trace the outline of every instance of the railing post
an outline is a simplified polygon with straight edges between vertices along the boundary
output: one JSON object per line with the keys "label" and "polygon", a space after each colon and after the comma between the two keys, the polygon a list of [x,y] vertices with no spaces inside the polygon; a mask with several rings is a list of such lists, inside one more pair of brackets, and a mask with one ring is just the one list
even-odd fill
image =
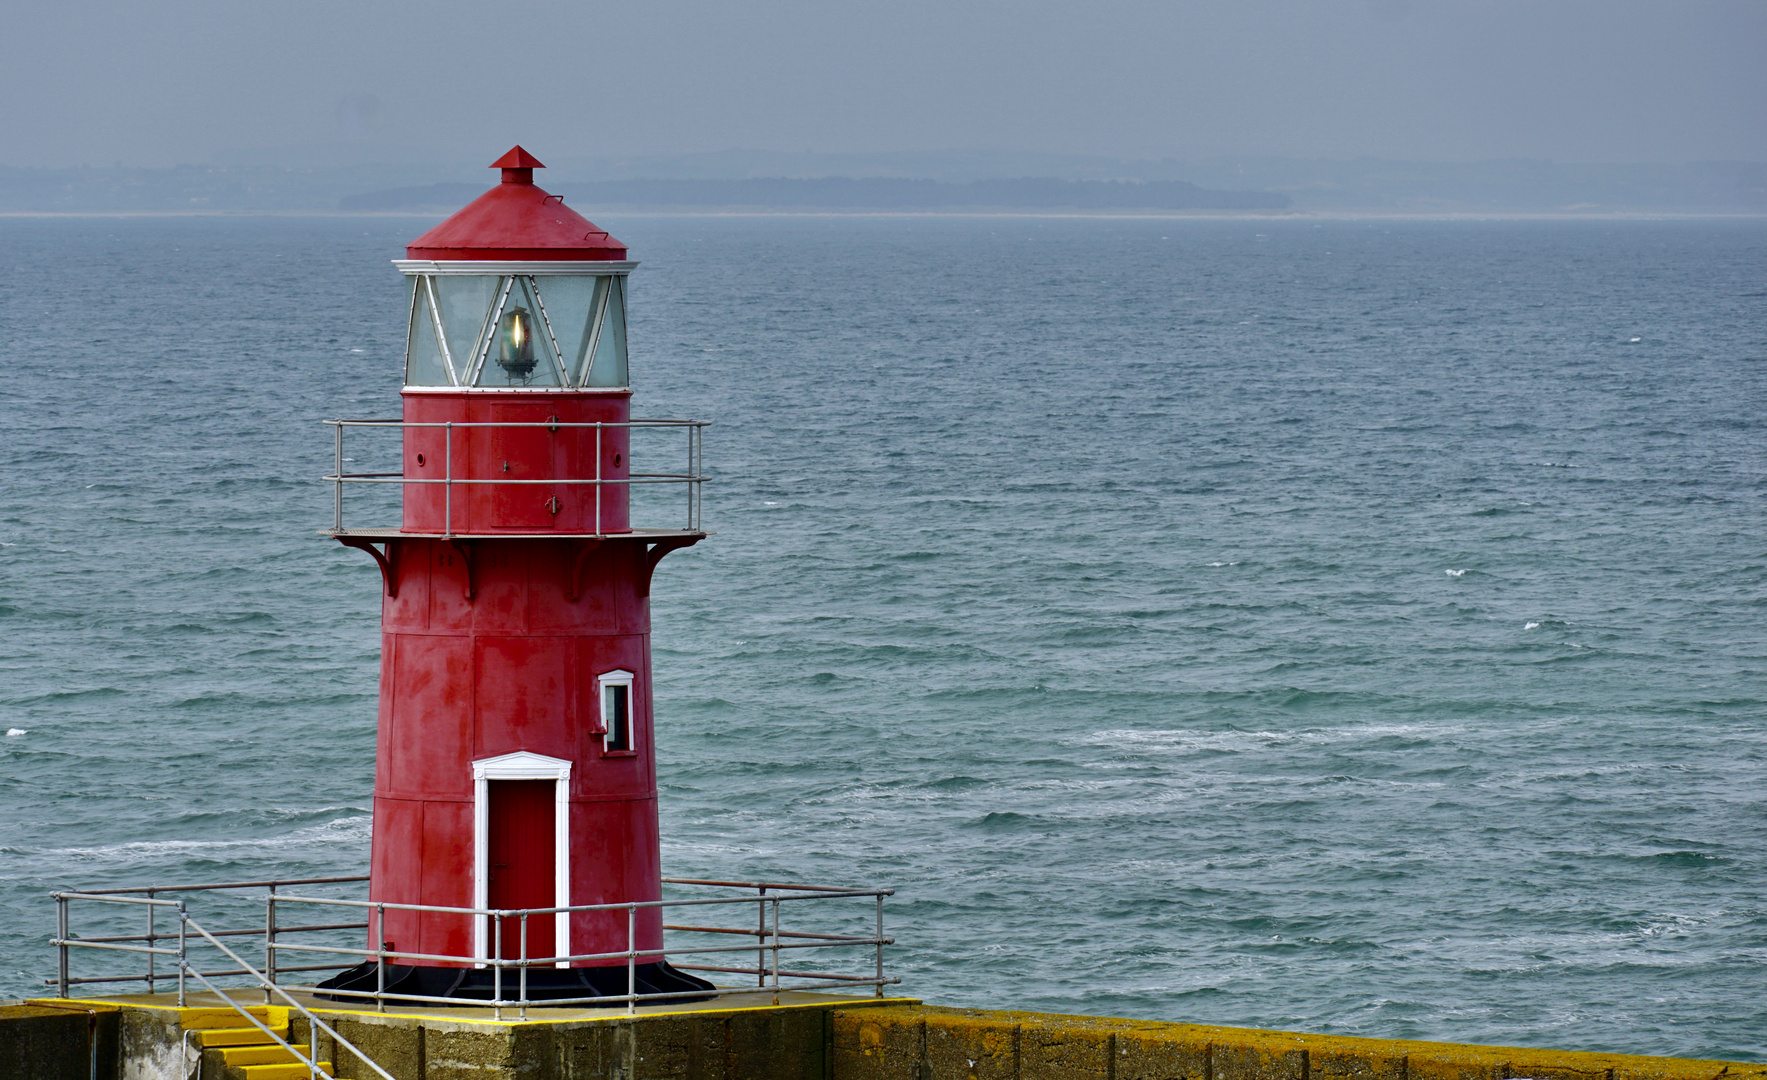
{"label": "railing post", "polygon": [[180,899],[177,903],[179,922],[178,947],[178,1007],[182,1009],[187,1006],[186,978],[188,967],[187,930],[188,921],[187,908],[187,901]]}
{"label": "railing post", "polygon": [[[309,1080],[320,1080],[321,1075],[318,1070],[319,1052],[319,1036],[320,1028],[316,1016],[310,1014],[308,1018],[309,1032],[309,1060],[310,1075]],[[332,1071],[336,1072],[337,1062],[334,1058]]]}
{"label": "railing post", "polygon": [[334,530],[342,532],[343,504],[343,476],[342,472],[343,456],[343,425],[340,420],[334,424],[334,474],[337,478],[334,485]]}
{"label": "railing post", "polygon": [[384,922],[385,904],[380,902],[376,907],[374,942],[376,946],[377,986],[375,997],[377,1011],[385,1011],[386,1004],[384,995],[386,978],[385,963],[386,944]]}
{"label": "railing post", "polygon": [[765,895],[768,889],[763,884],[759,889],[759,894],[762,898],[757,905],[757,938],[758,942],[757,957],[757,986],[764,988],[766,984],[766,906]]}
{"label": "railing post", "polygon": [[[602,425],[598,422],[595,428],[595,472],[594,476],[595,502],[595,535],[602,535],[602,486],[601,467],[602,445]],[[628,490],[628,515],[630,512],[630,494]]]}
{"label": "railing post", "polygon": [[63,895],[57,893],[55,897],[58,907],[57,915],[58,965],[58,996],[63,999],[68,998],[70,981],[69,962],[69,922],[68,899]]}
{"label": "railing post", "polygon": [[875,989],[875,996],[883,998],[883,970],[884,966],[883,955],[883,896],[880,892],[876,897],[876,921],[875,926],[876,948],[875,975],[877,982]]}
{"label": "railing post", "polygon": [[777,897],[772,901],[773,915],[772,978],[773,1004],[777,1005],[779,1001],[780,979],[780,901]]}
{"label": "railing post", "polygon": [[518,970],[519,1006],[521,1019],[527,1020],[528,991],[527,986],[528,964],[528,912],[524,910],[520,917],[520,966]]}
{"label": "railing post", "polygon": [[[156,940],[155,913],[155,905],[149,903],[147,907],[147,946],[150,950],[154,948]],[[147,988],[149,994],[153,994],[155,990],[156,974],[156,955],[150,951],[147,956]],[[146,892],[146,898],[150,901],[154,899],[155,889],[149,888]]]}
{"label": "railing post", "polygon": [[452,536],[451,515],[452,457],[452,422],[446,422],[445,427],[445,464],[444,487],[445,506],[444,525],[444,535]]}
{"label": "railing post", "polygon": [[628,1016],[634,1014],[636,1006],[636,949],[635,924],[636,904],[628,903],[628,948],[627,952],[628,968],[628,984],[627,1007]]}
{"label": "railing post", "polygon": [[500,912],[492,911],[493,933],[493,1003],[494,1019],[500,1021],[502,1017],[501,975],[503,968],[501,950],[501,934],[502,926]]}
{"label": "railing post", "polygon": [[270,883],[266,904],[265,963],[265,972],[267,983],[264,989],[265,1004],[270,1004],[272,1000],[272,987],[276,982],[276,952],[275,948],[276,924],[275,920],[276,900],[276,884]]}

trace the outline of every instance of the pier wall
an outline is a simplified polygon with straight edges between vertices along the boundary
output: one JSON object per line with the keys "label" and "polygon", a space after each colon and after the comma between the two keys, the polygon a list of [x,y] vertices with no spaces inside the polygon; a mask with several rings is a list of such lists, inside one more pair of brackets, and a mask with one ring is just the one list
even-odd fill
{"label": "pier wall", "polygon": [[[320,1014],[344,1037],[401,1080],[484,1080],[507,1077],[528,1080],[831,1080],[831,1008],[799,1005],[771,1008],[727,1009],[587,1021],[545,1021],[496,1025],[441,1019]],[[374,1074],[322,1036],[320,1042],[337,1066],[339,1080],[368,1080]],[[305,1021],[296,1017],[296,1036],[306,1038]]]}
{"label": "pier wall", "polygon": [[[1055,1014],[940,1008],[902,999],[871,1005],[848,1000],[582,1017],[494,1021],[488,1017],[320,1009],[325,1020],[401,1080],[1006,1080],[1767,1080],[1767,1064],[1336,1036]],[[100,1005],[100,1076],[137,1080],[188,1080],[193,1061],[167,1051],[184,1049],[184,1031],[235,1022],[210,1008],[184,1009],[135,1002]],[[44,1080],[88,1076],[88,1002],[57,1002],[0,1009],[0,1076]],[[322,1059],[333,1060],[338,1080],[365,1080],[375,1074],[321,1035]],[[201,1050],[203,1080],[252,1080],[210,1046]],[[291,1042],[307,1044],[305,1020],[293,1013],[284,1019]]]}
{"label": "pier wall", "polygon": [[119,1040],[121,1009],[103,1004],[69,1003],[65,1005],[24,1004],[0,1006],[0,1076],[10,1080],[86,1080],[95,1074],[100,1080],[117,1080],[120,1062]]}
{"label": "pier wall", "polygon": [[831,1016],[830,1080],[1188,1080],[1666,1080],[1740,1080],[1767,1076],[1767,1065],[1661,1057],[1300,1034],[1274,1031],[1038,1013],[899,1006],[835,1011]]}

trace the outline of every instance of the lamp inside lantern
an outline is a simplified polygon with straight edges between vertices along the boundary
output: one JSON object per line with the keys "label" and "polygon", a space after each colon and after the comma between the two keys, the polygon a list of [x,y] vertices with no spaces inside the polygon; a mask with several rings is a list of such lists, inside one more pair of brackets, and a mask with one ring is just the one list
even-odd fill
{"label": "lamp inside lantern", "polygon": [[533,341],[533,320],[528,310],[520,306],[514,306],[503,315],[499,325],[500,346],[497,363],[513,377],[525,379],[531,376],[536,366]]}

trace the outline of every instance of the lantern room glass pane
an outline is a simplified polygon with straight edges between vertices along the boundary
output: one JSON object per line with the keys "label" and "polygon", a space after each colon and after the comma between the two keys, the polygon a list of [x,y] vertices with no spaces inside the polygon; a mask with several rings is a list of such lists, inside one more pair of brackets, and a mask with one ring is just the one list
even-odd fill
{"label": "lantern room glass pane", "polygon": [[593,317],[610,280],[607,276],[546,275],[535,277],[534,283],[559,348],[571,386],[581,385],[593,336]]}
{"label": "lantern room glass pane", "polygon": [[551,341],[528,277],[516,277],[491,329],[490,347],[476,385],[492,387],[556,387],[562,385],[561,375]]}
{"label": "lantern room glass pane", "polygon": [[624,310],[624,278],[613,277],[600,332],[594,347],[594,361],[583,385],[601,387],[624,387],[629,385]]}
{"label": "lantern room glass pane", "polygon": [[469,378],[472,364],[477,357],[490,307],[496,299],[501,278],[491,275],[448,275],[436,275],[432,280],[447,344],[459,381],[464,384]]}
{"label": "lantern room glass pane", "polygon": [[438,341],[426,290],[421,277],[412,277],[413,299],[408,337],[406,384],[414,386],[447,386],[451,384]]}

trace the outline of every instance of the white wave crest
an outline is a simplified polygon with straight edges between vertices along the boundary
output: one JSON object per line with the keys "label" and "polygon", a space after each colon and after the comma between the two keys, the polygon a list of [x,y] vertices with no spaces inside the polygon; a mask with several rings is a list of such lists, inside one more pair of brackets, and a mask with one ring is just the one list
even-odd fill
{"label": "white wave crest", "polygon": [[280,836],[242,838],[219,840],[169,840],[137,841],[94,847],[72,847],[43,851],[44,855],[99,861],[128,860],[138,857],[180,852],[213,852],[234,849],[268,850],[309,846],[328,846],[341,843],[360,844],[366,841],[370,832],[372,819],[369,814],[333,820],[293,831]]}
{"label": "white wave crest", "polygon": [[1166,729],[1162,730],[1118,729],[1095,731],[1087,737],[1062,740],[1063,745],[1109,747],[1140,752],[1185,754],[1206,751],[1238,752],[1298,746],[1356,742],[1393,736],[1436,738],[1464,731],[1464,726],[1456,724],[1371,724],[1333,728],[1314,728],[1292,731],[1260,730],[1248,731],[1236,730],[1214,731],[1190,729]]}

